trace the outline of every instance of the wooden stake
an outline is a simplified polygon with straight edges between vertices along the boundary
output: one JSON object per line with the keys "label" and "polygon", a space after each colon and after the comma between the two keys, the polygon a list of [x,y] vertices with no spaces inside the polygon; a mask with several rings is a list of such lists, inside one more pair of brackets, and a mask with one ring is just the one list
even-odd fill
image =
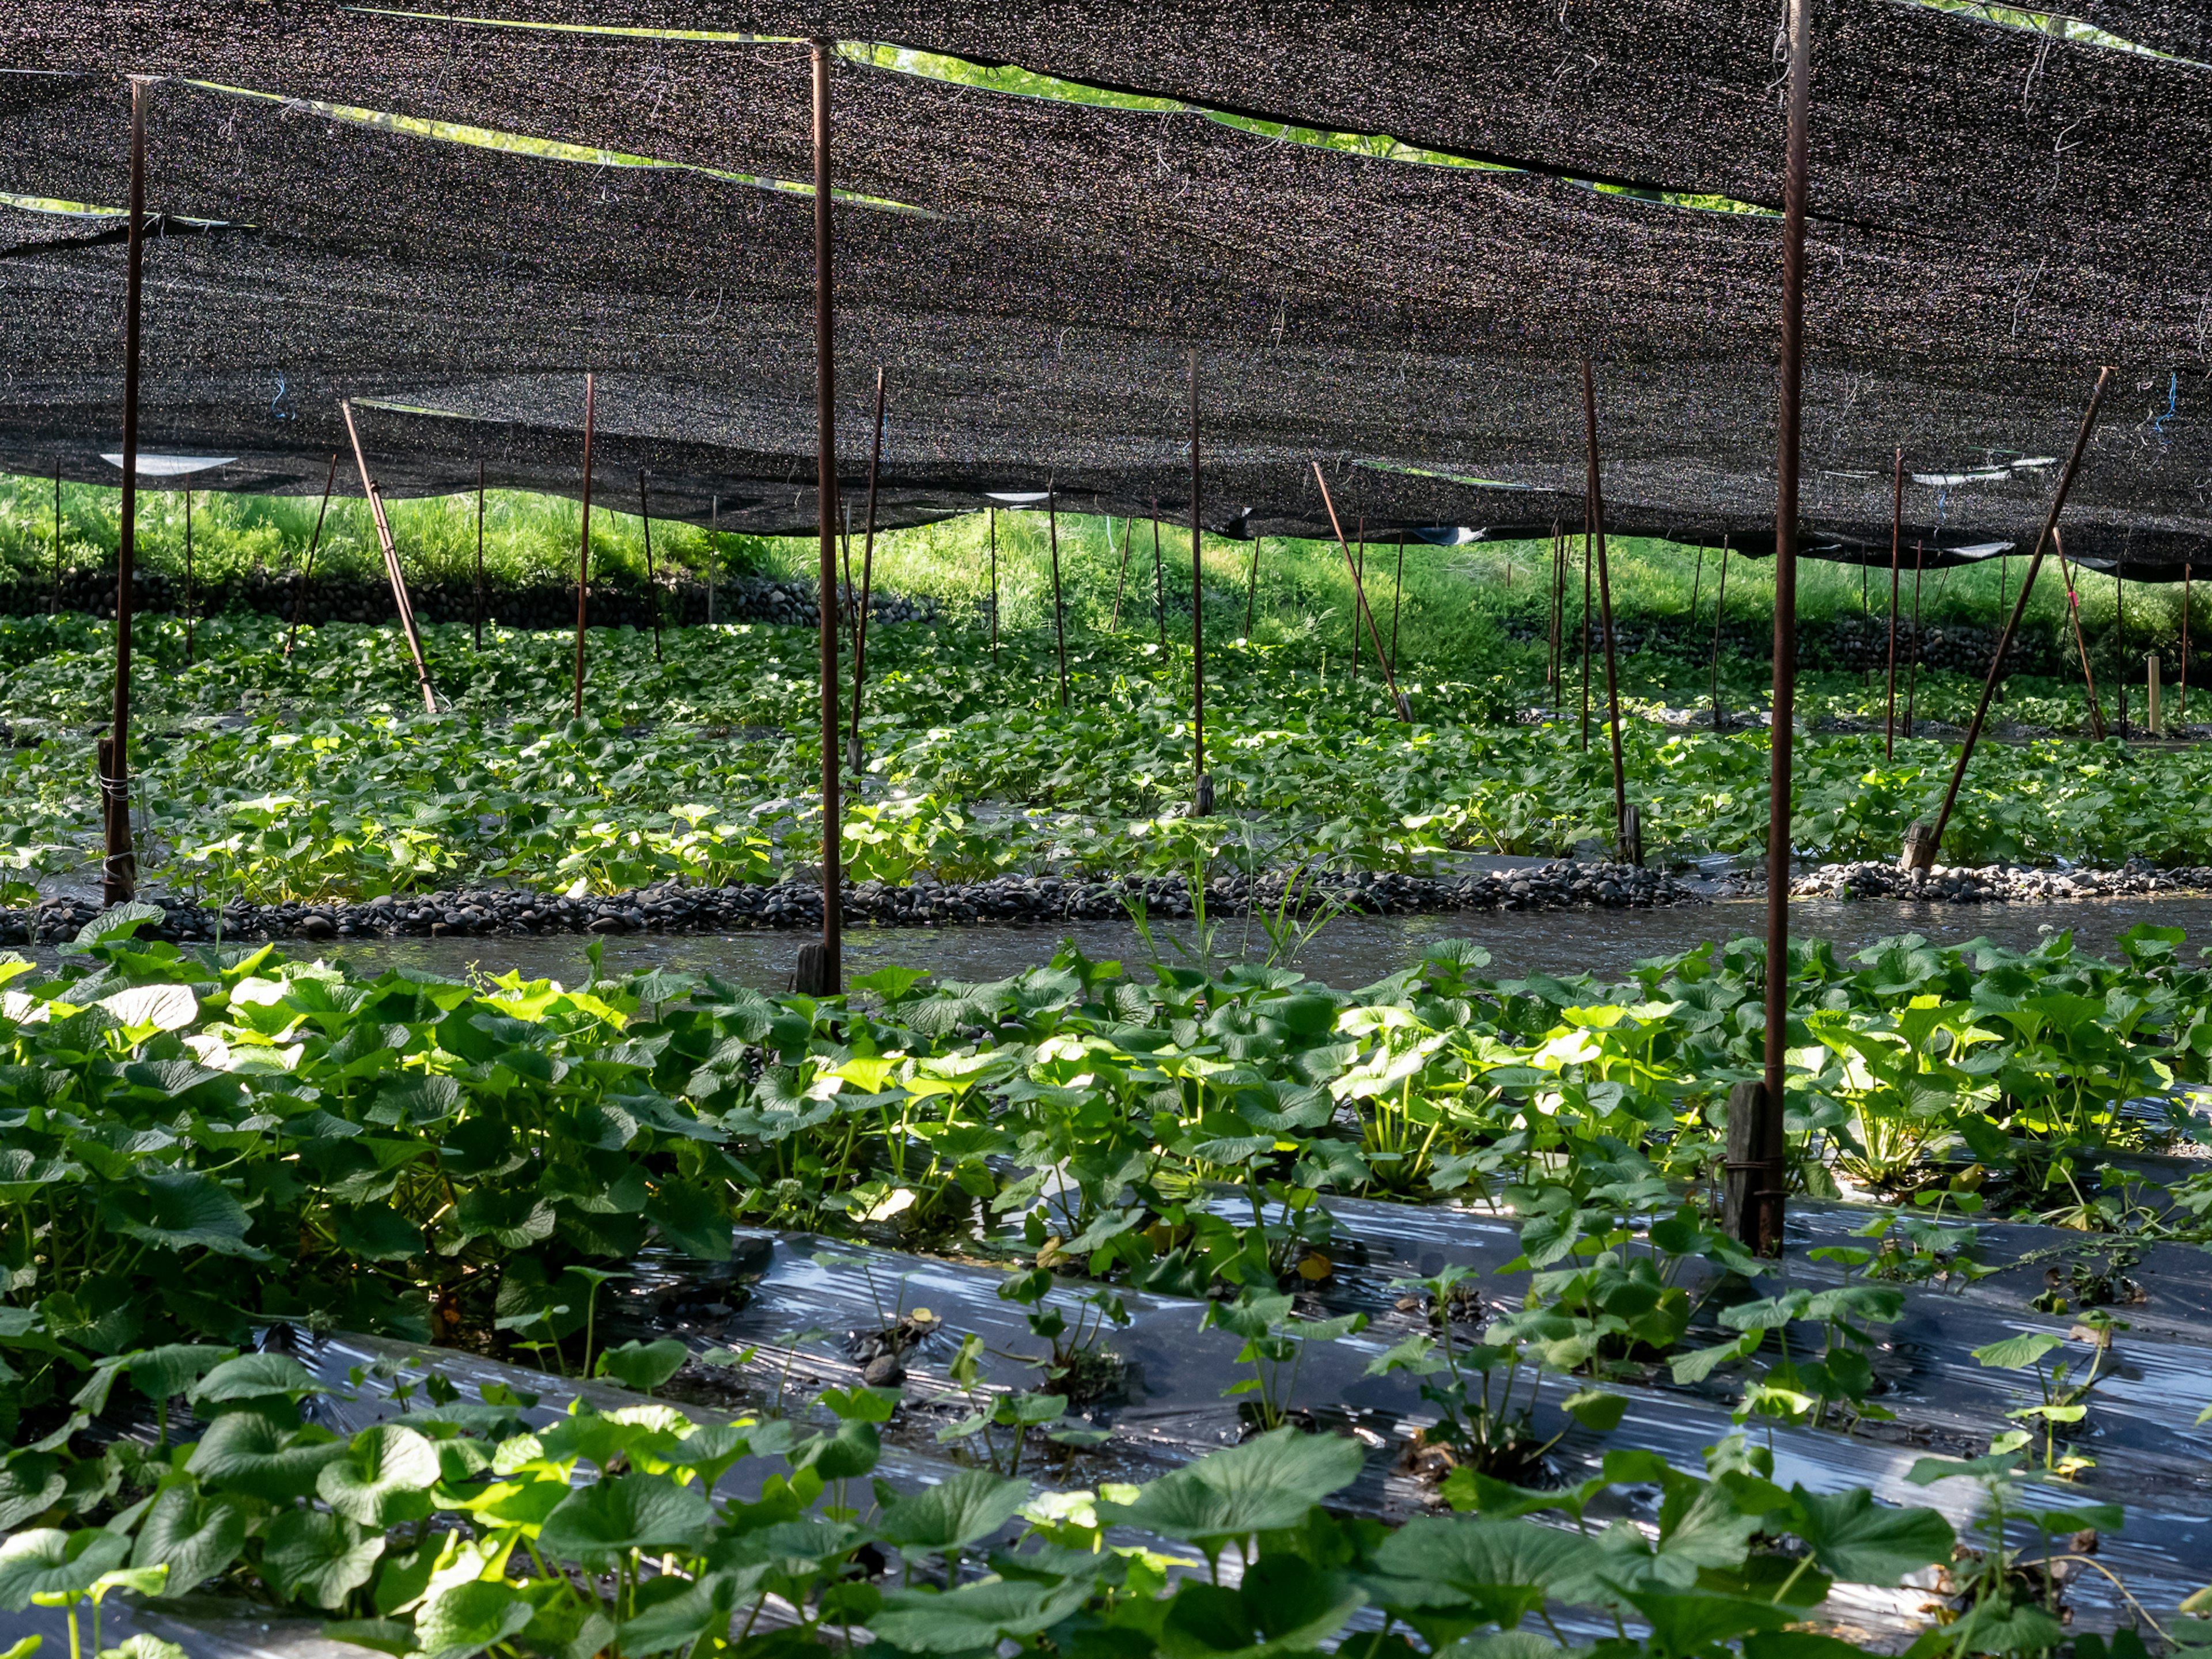
{"label": "wooden stake", "polygon": [[1586,356],[1583,362],[1588,464],[1589,513],[1595,536],[1600,601],[1600,625],[1603,632],[1611,755],[1616,806],[1617,853],[1625,863],[1641,863],[1633,854],[1626,792],[1617,673],[1617,657],[1609,597],[1609,580],[1600,471],[1593,366]]}
{"label": "wooden stake", "polygon": [[661,614],[652,547],[647,469],[641,467],[639,471],[641,518],[655,650],[656,664],[663,661]]}
{"label": "wooden stake", "polygon": [[1729,534],[1724,532],[1717,592],[1717,604],[1713,640],[1711,693],[1712,724],[1716,732],[1722,731],[1726,724],[1719,696],[1720,672],[1720,649],[1724,616],[1725,583],[1730,545]]}
{"label": "wooden stake", "polygon": [[[1394,588],[1393,622],[1389,659],[1394,668],[1396,657],[1399,653],[1400,620],[1402,596],[1403,562],[1406,548],[1406,537],[1402,527],[1399,535]],[[1510,586],[1510,558],[1509,553],[1506,564]]]}
{"label": "wooden stake", "polygon": [[1395,685],[1394,667],[1384,653],[1379,631],[1364,595],[1364,584],[1358,567],[1353,562],[1349,544],[1346,540],[1319,462],[1316,460],[1312,465],[1332,526],[1354,579],[1356,606],[1355,626],[1364,617],[1394,706],[1401,722],[1411,724],[1410,705]]}
{"label": "wooden stake", "polygon": [[[1125,532],[1117,577],[1116,594],[1109,626],[1109,634],[1117,634],[1119,617],[1125,592],[1127,571],[1133,529],[1133,514],[1125,520]],[[1109,546],[1111,543],[1110,516],[1108,523]]]}
{"label": "wooden stake", "polygon": [[473,629],[474,648],[480,654],[484,614],[483,554],[485,509],[485,464],[480,459],[478,463],[478,495],[476,530],[475,583]]}
{"label": "wooden stake", "polygon": [[802,950],[793,981],[795,990],[812,997],[842,995],[842,811],[838,757],[838,619],[836,549],[839,494],[835,434],[835,319],[830,66],[835,41],[818,38],[811,43],[816,329],[817,394],[817,492],[819,550],[819,679],[823,818],[820,866],[823,921],[819,945]]}
{"label": "wooden stake", "polygon": [[418,687],[427,712],[435,714],[435,702],[408,592],[380,492],[366,465],[365,455],[348,399],[341,399],[341,410],[356,459],[356,465],[372,517],[398,613],[418,678]]}
{"label": "wooden stake", "polygon": [[[1199,419],[1197,353],[1194,347],[1189,352],[1189,432],[1190,453],[1194,750],[1194,816],[1210,817],[1213,805],[1213,791],[1205,755],[1203,639],[1201,477]],[[1066,701],[1063,657],[1063,706]]]}
{"label": "wooden stake", "polygon": [[878,365],[868,485],[865,514],[863,568],[854,637],[854,700],[848,746],[848,763],[857,777],[863,767],[860,732],[865,675],[865,653],[868,629],[878,487],[884,410],[884,372]]}
{"label": "wooden stake", "polygon": [[1056,520],[1056,489],[1048,485],[1048,539],[1053,586],[1054,610],[1060,707],[1064,709],[1068,706],[1069,690],[1065,643],[1064,610],[1060,561],[1058,556]]}
{"label": "wooden stake", "polygon": [[1900,445],[1895,451],[1893,526],[1892,593],[1888,620],[1888,656],[1885,738],[1885,761],[1893,759],[1895,732],[1895,684],[1901,538],[1901,510],[1903,470],[1903,450]]}
{"label": "wooden stake", "polygon": [[194,661],[194,558],[191,489],[188,485],[184,489],[185,579],[184,601],[185,618],[186,628],[186,658],[188,666]]}
{"label": "wooden stake", "polygon": [[2079,617],[2079,600],[2070,568],[2064,555],[2061,534],[2054,526],[2052,535],[2053,548],[2058,557],[2066,594],[2069,617],[2082,669],[2091,726],[2095,741],[2103,742],[2106,734],[2101,707],[2095,689],[2090,657]]}
{"label": "wooden stake", "polygon": [[338,454],[334,451],[330,462],[325,484],[311,539],[311,544],[303,567],[300,592],[283,653],[284,659],[289,659],[307,605],[313,564],[325,515],[334,485]]}
{"label": "wooden stake", "polygon": [[595,385],[593,374],[586,373],[582,466],[581,523],[577,584],[574,652],[572,715],[580,720],[583,712],[589,558],[589,528],[592,478],[592,453],[595,426]]}
{"label": "wooden stake", "polygon": [[2107,366],[2100,375],[2023,580],[2022,590],[2000,636],[1996,656],[1945,794],[1926,855],[1932,865],[1984,721],[1994,690],[2002,673],[2009,647],[2028,603],[2046,546],[2051,543],[2092,435],[2113,371]]}
{"label": "wooden stake", "polygon": [[112,726],[98,765],[104,838],[103,904],[111,907],[131,901],[135,893],[136,860],[129,815],[128,738],[131,709],[141,331],[146,130],[151,83],[132,80],[126,267],[125,408]]}

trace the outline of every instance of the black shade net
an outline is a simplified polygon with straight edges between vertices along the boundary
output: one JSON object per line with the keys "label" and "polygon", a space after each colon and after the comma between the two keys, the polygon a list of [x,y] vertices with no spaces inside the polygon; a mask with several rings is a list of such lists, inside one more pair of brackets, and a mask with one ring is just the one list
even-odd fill
{"label": "black shade net", "polygon": [[[1185,108],[1112,108],[957,85],[842,56],[836,66],[841,474],[859,509],[873,368],[890,377],[882,520],[910,525],[1050,485],[1069,509],[1188,516],[1187,373],[1196,355],[1207,526],[1235,535],[1327,532],[1316,459],[1346,530],[1466,526],[1498,538],[1580,525],[1583,459],[1578,359],[1596,359],[1608,529],[1769,550],[1779,282],[1779,3],[1208,7],[861,7],[817,14],[610,3],[506,8],[536,24],[837,34],[1480,158],[1449,167],[1293,143]],[[124,201],[129,100],[118,72],[157,72],[148,204],[165,216],[147,254],[144,449],[238,457],[196,487],[318,490],[350,395],[380,484],[393,495],[495,484],[576,491],[584,370],[599,374],[598,489],[626,507],[646,467],[657,513],[769,533],[815,525],[811,211],[807,54],[803,44],[505,27],[284,3],[182,8],[27,3],[0,31],[0,82],[1,283],[0,465],[112,482],[120,427],[120,221],[33,211],[20,203]],[[2030,544],[2100,362],[2120,372],[2067,518],[2069,552],[2145,577],[2180,574],[2212,526],[2204,348],[2212,302],[2201,155],[2212,138],[2212,70],[1893,0],[1818,5],[1804,504],[1810,553],[1887,562],[1893,447],[1907,448],[1904,556],[1942,564]],[[2107,3],[2089,21],[2173,51],[2195,51],[2178,9]],[[424,133],[426,120],[521,137],[534,151]],[[1705,209],[1591,185],[1727,199]]]}

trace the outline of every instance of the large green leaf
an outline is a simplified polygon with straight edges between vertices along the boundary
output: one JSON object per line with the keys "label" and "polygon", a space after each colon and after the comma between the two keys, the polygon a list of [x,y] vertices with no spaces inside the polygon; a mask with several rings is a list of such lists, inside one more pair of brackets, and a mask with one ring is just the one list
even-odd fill
{"label": "large green leaf", "polygon": [[630,1389],[649,1394],[676,1375],[690,1354],[685,1344],[675,1339],[661,1339],[646,1344],[633,1340],[601,1352],[595,1369],[599,1375],[610,1375]]}
{"label": "large green leaf", "polygon": [[89,1590],[103,1575],[121,1566],[130,1550],[129,1540],[121,1535],[89,1528],[67,1533],[54,1528],[35,1528],[15,1534],[0,1542],[0,1609],[20,1613],[29,1607],[34,1595],[76,1594]]}
{"label": "large green leaf", "polygon": [[1480,1615],[1509,1629],[1548,1600],[1587,1603],[1606,1595],[1599,1576],[1613,1563],[1590,1538],[1519,1519],[1418,1517],[1384,1540],[1376,1553],[1376,1565],[1384,1574],[1423,1585],[1445,1586],[1466,1597]]}
{"label": "large green leaf", "polygon": [[337,1608],[351,1591],[368,1583],[386,1546],[382,1534],[367,1531],[344,1516],[310,1509],[286,1509],[268,1524],[261,1558],[264,1572],[283,1595],[326,1608]]}
{"label": "large green leaf", "polygon": [[647,1607],[620,1626],[620,1650],[634,1659],[689,1646],[710,1632],[726,1633],[739,1598],[755,1595],[769,1569],[756,1565],[740,1571],[709,1572],[680,1591]]}
{"label": "large green leaf", "polygon": [[1264,1554],[1233,1592],[1206,1583],[1187,1582],[1170,1601],[1160,1629],[1159,1647],[1166,1659],[1267,1659],[1269,1655],[1313,1651],[1337,1634],[1366,1599],[1341,1573],[1322,1571],[1300,1557]]}
{"label": "large green leaf", "polygon": [[432,1509],[429,1490],[441,1478],[441,1467],[436,1450],[424,1436],[400,1425],[385,1424],[361,1431],[347,1443],[343,1455],[321,1466],[315,1491],[332,1510],[367,1527],[382,1528],[428,1517]]}
{"label": "large green leaf", "polygon": [[26,1449],[10,1454],[0,1464],[0,1529],[11,1528],[51,1507],[63,1497],[67,1483],[56,1454]]}
{"label": "large green leaf", "polygon": [[296,1399],[317,1392],[319,1385],[300,1361],[288,1355],[270,1352],[244,1354],[215,1366],[188,1391],[194,1406],[229,1404],[279,1395]]}
{"label": "large green leaf", "polygon": [[211,1425],[188,1459],[186,1468],[212,1486],[273,1503],[285,1503],[315,1493],[322,1468],[346,1455],[347,1444],[314,1430],[286,1430],[255,1411],[226,1413]]}
{"label": "large green leaf", "polygon": [[668,1243],[695,1259],[716,1262],[729,1261],[733,1247],[733,1231],[727,1210],[714,1193],[701,1186],[676,1182],[663,1183],[647,1200],[645,1212]]}
{"label": "large green leaf", "polygon": [[228,1499],[203,1495],[191,1484],[178,1484],[161,1491],[140,1522],[131,1555],[132,1565],[142,1568],[164,1565],[169,1569],[164,1593],[185,1595],[229,1566],[242,1549],[248,1532],[246,1512]]}
{"label": "large green leaf", "polygon": [[421,1610],[416,1618],[416,1641],[427,1659],[469,1659],[491,1645],[520,1633],[533,1617],[533,1606],[505,1581],[476,1581],[458,1584],[444,1591]]}
{"label": "large green leaf", "polygon": [[252,1220],[235,1197],[220,1183],[192,1170],[178,1170],[143,1174],[135,1186],[112,1190],[102,1200],[103,1208],[116,1231],[172,1250],[202,1248],[257,1261],[268,1259],[266,1253],[244,1242]]}
{"label": "large green leaf", "polygon": [[634,1474],[599,1480],[565,1498],[546,1518],[538,1540],[542,1552],[589,1566],[605,1565],[618,1553],[630,1549],[697,1551],[704,1547],[709,1522],[708,1501],[695,1486],[680,1486],[665,1475]]}
{"label": "large green leaf", "polygon": [[1631,1590],[1626,1596],[1651,1627],[1644,1646],[1651,1659],[1702,1659],[1714,1652],[1717,1644],[1752,1632],[1777,1630],[1801,1618],[1799,1610],[1769,1602],[1733,1596]]}
{"label": "large green leaf", "polygon": [[1296,1526],[1316,1503],[1358,1478],[1364,1453],[1358,1441],[1330,1435],[1304,1435],[1286,1427],[1206,1457],[1150,1483],[1127,1504],[1102,1499],[1097,1507],[1102,1520],[1140,1527],[1168,1537],[1193,1540],[1228,1538]]}
{"label": "large green leaf", "polygon": [[374,1202],[352,1206],[334,1206],[330,1214],[334,1235],[339,1245],[349,1254],[366,1261],[377,1261],[408,1259],[424,1252],[423,1231],[386,1203]]}
{"label": "large green leaf", "polygon": [[477,1188],[462,1195],[451,1212],[455,1227],[465,1237],[485,1236],[506,1249],[524,1250],[551,1236],[557,1218],[553,1206],[533,1190],[524,1187]]}
{"label": "large green leaf", "polygon": [[1950,1522],[1936,1510],[1922,1508],[1900,1509],[1878,1504],[1868,1489],[1854,1487],[1832,1495],[1815,1494],[1799,1486],[1791,1490],[1797,1509],[1791,1529],[1808,1545],[1819,1568],[1836,1579],[1888,1588],[1918,1568],[1949,1560],[1956,1538]]}
{"label": "large green leaf", "polygon": [[1020,1640],[1046,1631],[1081,1607],[1092,1592],[1091,1581],[1079,1578],[1054,1586],[1006,1579],[969,1583],[948,1593],[907,1589],[889,1594],[870,1625],[873,1633],[902,1651],[921,1654],[967,1654],[989,1650],[1003,1639]]}
{"label": "large green leaf", "polygon": [[1030,1490],[1027,1482],[1002,1478],[987,1469],[964,1471],[932,1487],[901,1496],[884,1510],[876,1524],[884,1538],[910,1553],[963,1548],[997,1532],[1025,1503]]}

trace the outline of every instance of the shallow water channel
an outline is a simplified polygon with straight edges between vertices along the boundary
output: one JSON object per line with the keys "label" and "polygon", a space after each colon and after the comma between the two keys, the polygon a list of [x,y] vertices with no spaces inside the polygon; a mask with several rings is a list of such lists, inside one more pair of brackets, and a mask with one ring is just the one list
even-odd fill
{"label": "shallow water channel", "polygon": [[[1491,951],[1495,978],[1532,973],[1625,975],[1638,959],[1680,952],[1701,942],[1764,933],[1765,902],[1753,899],[1656,909],[1468,913],[1414,916],[1340,916],[1325,925],[1294,960],[1302,970],[1341,990],[1370,984],[1413,963],[1439,939],[1470,938]],[[2117,956],[2117,937],[2137,924],[2184,927],[2193,939],[2212,946],[2212,899],[2156,897],[1978,906],[1820,899],[1792,904],[1793,933],[1830,939],[1848,953],[1892,934],[1918,933],[1940,945],[1986,939],[2017,949],[2032,949],[2048,932],[2071,929],[2082,950]],[[845,937],[848,977],[892,963],[929,969],[940,978],[991,981],[1047,961],[1061,939],[1071,935],[1093,960],[1118,959],[1134,968],[1151,960],[1155,951],[1127,921],[1032,926],[852,929]],[[605,938],[603,963],[608,972],[652,967],[712,972],[726,980],[763,989],[784,989],[806,933],[760,931],[726,935],[631,935]],[[346,944],[336,953],[359,969],[398,966],[457,975],[472,965],[575,982],[587,973],[584,935],[402,939]],[[1214,925],[1213,950],[1217,960],[1265,959],[1269,942],[1257,921],[1230,917]],[[1172,963],[1189,961],[1193,932],[1186,922],[1152,927],[1157,954]],[[283,947],[295,956],[313,948],[295,940]]]}

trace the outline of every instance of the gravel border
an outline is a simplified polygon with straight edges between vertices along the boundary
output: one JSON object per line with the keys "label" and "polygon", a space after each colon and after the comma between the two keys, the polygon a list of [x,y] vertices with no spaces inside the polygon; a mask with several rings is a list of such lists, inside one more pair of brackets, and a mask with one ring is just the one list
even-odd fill
{"label": "gravel border", "polygon": [[[713,933],[818,927],[822,911],[817,885],[790,883],[707,888],[665,885],[580,900],[513,889],[472,889],[344,903],[225,906],[220,917],[222,939],[336,940],[388,938],[585,933]],[[1561,861],[1538,867],[1443,879],[1369,873],[1316,875],[1303,887],[1295,910],[1310,915],[1333,900],[1351,914],[1381,915],[1590,908],[1639,908],[1705,902],[1704,894],[1658,872],[1615,865]],[[846,884],[842,909],[848,924],[896,927],[1038,923],[1121,919],[1139,898],[1149,918],[1188,919],[1193,908],[1188,885],[1176,878],[1094,882],[1011,876],[968,885]],[[55,944],[72,939],[100,911],[88,900],[58,899],[30,910],[0,910],[0,944]],[[1258,878],[1223,877],[1209,884],[1208,914],[1230,917],[1277,908],[1288,878],[1279,872]],[[208,907],[170,905],[159,935],[175,943],[216,939],[217,914]]]}
{"label": "gravel border", "polygon": [[[2065,869],[1995,865],[1976,867],[1936,866],[1929,872],[1906,872],[1893,862],[1869,861],[1826,866],[1792,879],[1792,896],[1894,899],[1941,902],[2027,902],[2212,891],[2212,868],[2198,866],[2162,869],[2136,860],[2117,870]],[[1764,894],[1764,880],[1755,877],[1730,878],[1747,894]]]}

